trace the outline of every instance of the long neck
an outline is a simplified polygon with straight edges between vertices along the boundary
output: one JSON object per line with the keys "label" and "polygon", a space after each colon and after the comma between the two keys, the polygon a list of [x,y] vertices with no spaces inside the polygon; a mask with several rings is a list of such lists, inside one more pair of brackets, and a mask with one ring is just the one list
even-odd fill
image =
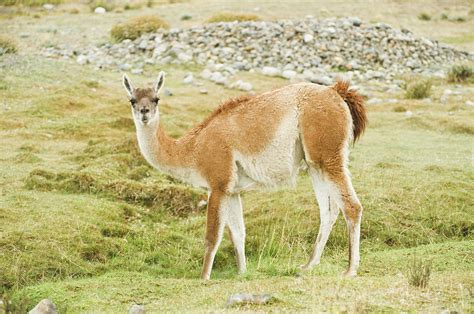
{"label": "long neck", "polygon": [[138,123],[136,125],[138,142],[142,153],[147,161],[154,166],[159,169],[172,175],[173,169],[180,168],[193,168],[194,166],[192,155],[193,146],[191,140],[187,138],[176,140],[168,136],[161,127],[159,121],[154,121],[145,126]]}

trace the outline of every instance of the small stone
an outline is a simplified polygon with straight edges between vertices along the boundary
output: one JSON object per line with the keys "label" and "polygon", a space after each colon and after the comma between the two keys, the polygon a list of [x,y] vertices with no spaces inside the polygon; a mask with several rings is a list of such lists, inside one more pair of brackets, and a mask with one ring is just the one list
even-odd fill
{"label": "small stone", "polygon": [[243,80],[239,80],[229,86],[229,88],[238,89],[244,91],[251,91],[253,88],[252,84],[247,82],[241,81]]}
{"label": "small stone", "polygon": [[470,107],[474,106],[474,102],[472,101],[467,100],[465,103],[465,105]]}
{"label": "small stone", "polygon": [[131,70],[131,73],[137,75],[141,74],[143,73],[143,69],[139,68],[135,68]]}
{"label": "small stone", "polygon": [[189,84],[193,83],[194,77],[193,79],[193,75],[192,73],[188,73],[183,80],[184,85],[185,84]]}
{"label": "small stone", "polygon": [[209,69],[205,69],[200,73],[200,77],[204,79],[209,80],[212,74],[212,73]]}
{"label": "small stone", "polygon": [[130,64],[126,63],[122,64],[120,64],[119,67],[119,69],[123,71],[127,71],[130,70],[131,66]]}
{"label": "small stone", "polygon": [[182,52],[178,54],[178,59],[183,62],[188,62],[192,60],[192,56],[188,54]]}
{"label": "small stone", "polygon": [[413,116],[413,112],[412,112],[408,110],[408,111],[405,112],[405,116],[408,117],[412,117]]}
{"label": "small stone", "polygon": [[43,7],[44,9],[49,11],[54,9],[55,6],[52,4],[46,3],[48,4],[44,4]]}
{"label": "small stone", "polygon": [[[200,89],[199,92],[201,94],[208,94],[208,90],[204,88],[202,89]],[[198,206],[199,208],[199,203]]]}
{"label": "small stone", "polygon": [[30,309],[29,314],[56,314],[57,312],[56,306],[55,305],[51,300],[47,299],[42,299],[31,311]]}
{"label": "small stone", "polygon": [[314,76],[309,80],[313,83],[320,84],[320,85],[324,85],[328,86],[332,84],[332,81],[330,77],[328,76]]}
{"label": "small stone", "polygon": [[102,14],[106,13],[106,9],[103,7],[96,7],[94,11],[94,13],[98,14]]}
{"label": "small stone", "polygon": [[227,79],[225,78],[221,72],[216,71],[212,73],[209,79],[217,84],[224,85],[227,83]]}
{"label": "small stone", "polygon": [[369,105],[374,105],[381,104],[383,102],[382,99],[378,98],[371,98],[366,102],[368,106]]}
{"label": "small stone", "polygon": [[277,68],[273,67],[265,66],[267,67],[263,67],[262,72],[263,75],[274,77],[279,75],[280,73],[280,72]]}
{"label": "small stone", "polygon": [[83,65],[87,63],[88,61],[87,57],[84,55],[80,55],[76,58],[76,62],[81,65]]}
{"label": "small stone", "polygon": [[128,314],[145,314],[146,312],[145,307],[143,305],[133,304],[129,309]]}
{"label": "small stone", "polygon": [[146,50],[148,46],[148,42],[147,40],[143,40],[139,43],[138,47],[139,49]]}
{"label": "small stone", "polygon": [[171,92],[172,91],[166,88],[164,90],[164,95],[167,96],[172,96],[175,95]]}
{"label": "small stone", "polygon": [[303,41],[306,43],[310,43],[312,42],[314,37],[312,36],[314,35],[309,34],[305,34],[303,37]]}
{"label": "small stone", "polygon": [[292,70],[284,70],[282,73],[282,77],[286,79],[290,80],[294,77],[296,76],[297,72]]}

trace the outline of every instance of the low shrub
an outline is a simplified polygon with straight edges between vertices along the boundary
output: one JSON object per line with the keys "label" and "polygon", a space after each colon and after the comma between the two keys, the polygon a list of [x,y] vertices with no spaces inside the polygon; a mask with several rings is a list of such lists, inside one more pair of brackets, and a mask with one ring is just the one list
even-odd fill
{"label": "low shrub", "polygon": [[429,21],[431,20],[431,16],[429,14],[425,13],[420,13],[418,16],[419,19],[425,21]]}
{"label": "low shrub", "polygon": [[413,81],[407,84],[406,87],[406,95],[405,93],[406,98],[411,99],[421,99],[426,98],[430,95],[431,91],[431,88],[432,84],[430,80],[424,79],[426,80],[419,80]]}
{"label": "low shrub", "polygon": [[149,15],[140,16],[133,18],[127,22],[115,25],[111,30],[111,36],[114,41],[122,41],[126,39],[130,39],[133,40],[140,37],[142,34],[149,33],[153,32],[161,28],[169,29],[169,25],[164,21],[158,17]]}
{"label": "low shrub", "polygon": [[16,43],[11,39],[7,37],[0,36],[0,55],[6,54],[9,53],[16,53],[18,49]]}
{"label": "low shrub", "polygon": [[229,22],[237,21],[241,22],[246,21],[261,21],[260,17],[254,14],[248,13],[241,13],[223,12],[219,12],[210,17],[207,21],[208,23]]}
{"label": "low shrub", "polygon": [[441,20],[448,20],[449,17],[448,16],[446,13],[442,13],[441,16]]}
{"label": "low shrub", "polygon": [[95,0],[93,0],[89,2],[89,8],[93,11],[98,7],[102,7],[106,9],[107,12],[113,11],[115,8],[115,4],[111,1]]}
{"label": "low shrub", "polygon": [[460,83],[465,82],[469,80],[474,76],[473,74],[474,72],[472,68],[466,65],[453,65],[448,72],[448,82],[455,83]]}

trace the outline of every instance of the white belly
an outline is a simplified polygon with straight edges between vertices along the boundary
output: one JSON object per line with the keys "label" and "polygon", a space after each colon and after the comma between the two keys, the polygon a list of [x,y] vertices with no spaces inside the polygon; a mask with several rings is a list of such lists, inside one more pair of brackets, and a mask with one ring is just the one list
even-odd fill
{"label": "white belly", "polygon": [[284,185],[292,186],[296,185],[296,180],[301,164],[303,157],[303,150],[299,138],[298,119],[296,111],[292,111],[283,119],[272,140],[262,153],[255,155],[245,155],[237,151],[233,153],[236,166],[235,181],[232,188],[236,191],[252,189],[262,187],[273,188]]}

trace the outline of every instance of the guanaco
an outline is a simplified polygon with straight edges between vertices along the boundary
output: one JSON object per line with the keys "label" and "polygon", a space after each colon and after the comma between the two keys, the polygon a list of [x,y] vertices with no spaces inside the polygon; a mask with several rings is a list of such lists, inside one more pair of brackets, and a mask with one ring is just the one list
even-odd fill
{"label": "guanaco", "polygon": [[296,184],[297,175],[302,168],[306,168],[311,179],[320,211],[320,226],[311,257],[301,269],[309,269],[318,264],[332,228],[341,210],[347,225],[349,237],[349,264],[345,276],[356,276],[360,258],[359,251],[362,206],[353,188],[348,167],[349,146],[361,136],[367,124],[367,119],[363,98],[344,81],[337,81],[333,86],[325,86],[309,83],[300,83],[287,86],[255,96],[244,96],[227,101],[215,109],[205,120],[178,139],[167,136],[160,123],[159,96],[166,77],[162,71],[152,88],[134,88],[129,78],[124,74],[123,83],[129,98],[140,150],[147,162],[157,169],[192,185],[208,189],[208,199],[204,262],[201,277],[208,281],[217,250],[222,239],[225,225],[229,230],[236,254],[238,273],[246,272],[244,219],[240,191]]}

